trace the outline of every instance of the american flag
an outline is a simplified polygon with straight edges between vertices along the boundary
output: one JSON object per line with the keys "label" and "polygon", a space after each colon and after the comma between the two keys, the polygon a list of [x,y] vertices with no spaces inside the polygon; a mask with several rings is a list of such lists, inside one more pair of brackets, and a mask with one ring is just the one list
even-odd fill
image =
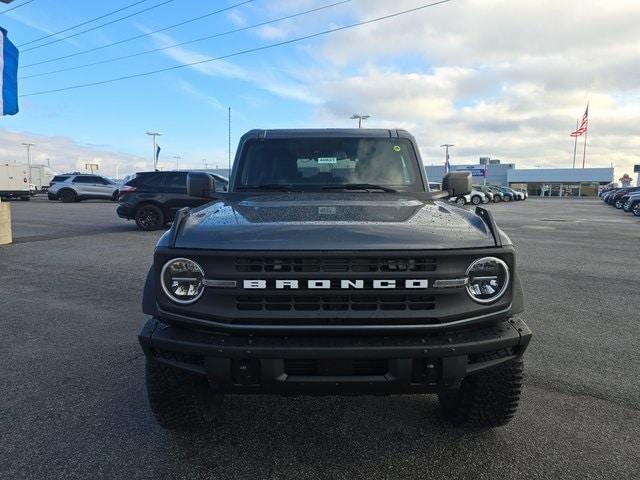
{"label": "american flag", "polygon": [[587,105],[586,109],[579,127],[578,127],[576,131],[570,133],[570,136],[574,137],[578,137],[585,133],[587,131],[588,125],[588,113],[589,105]]}

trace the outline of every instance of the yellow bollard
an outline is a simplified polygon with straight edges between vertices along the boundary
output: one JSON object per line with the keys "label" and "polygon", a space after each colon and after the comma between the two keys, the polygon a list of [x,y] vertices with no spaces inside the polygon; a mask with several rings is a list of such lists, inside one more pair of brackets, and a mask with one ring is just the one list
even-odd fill
{"label": "yellow bollard", "polygon": [[10,205],[9,203],[0,201],[0,245],[8,244],[12,243],[12,235],[11,214]]}

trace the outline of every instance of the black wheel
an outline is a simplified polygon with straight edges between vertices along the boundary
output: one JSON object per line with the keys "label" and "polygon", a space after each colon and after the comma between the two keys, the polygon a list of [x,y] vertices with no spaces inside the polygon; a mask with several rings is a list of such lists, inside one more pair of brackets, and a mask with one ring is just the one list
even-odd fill
{"label": "black wheel", "polygon": [[[212,421],[212,407],[216,404],[208,397],[209,393],[208,381],[203,377],[193,374],[186,373],[174,368],[161,364],[154,360],[146,358],[146,385],[149,404],[156,420],[162,427],[169,430],[182,431],[196,430],[204,427]],[[221,400],[219,396],[214,400]]]}
{"label": "black wheel", "polygon": [[465,377],[459,389],[438,394],[441,408],[445,417],[455,424],[466,427],[477,428],[490,428],[504,425],[512,419],[516,412],[518,406],[522,385],[524,365],[521,357],[491,368]]}
{"label": "black wheel", "polygon": [[511,197],[507,195],[504,196],[504,201],[507,202],[509,202],[511,199]]}
{"label": "black wheel", "polygon": [[471,198],[471,203],[474,205],[478,205],[483,202],[482,201],[481,197],[480,197],[476,195]]}
{"label": "black wheel", "polygon": [[638,202],[631,208],[631,212],[636,216],[639,216],[640,218],[640,202]]}
{"label": "black wheel", "polygon": [[623,200],[617,199],[615,203],[615,208],[618,209],[622,209],[624,205],[622,201]]}
{"label": "black wheel", "polygon": [[152,204],[145,204],[147,205],[142,205],[137,208],[135,214],[135,221],[139,229],[147,231],[156,230],[163,228],[165,224],[165,215],[161,208]]}
{"label": "black wheel", "polygon": [[73,203],[73,202],[77,201],[77,195],[71,190],[62,190],[59,195],[60,200],[64,203]]}
{"label": "black wheel", "polygon": [[461,206],[466,204],[466,201],[464,197],[458,197],[455,203]]}
{"label": "black wheel", "polygon": [[501,201],[501,197],[500,196],[496,194],[494,197],[494,203],[499,203]]}

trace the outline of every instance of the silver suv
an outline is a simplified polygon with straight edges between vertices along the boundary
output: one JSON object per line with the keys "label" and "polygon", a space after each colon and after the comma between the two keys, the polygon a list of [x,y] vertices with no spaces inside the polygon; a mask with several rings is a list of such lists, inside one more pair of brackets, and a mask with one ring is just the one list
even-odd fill
{"label": "silver suv", "polygon": [[98,175],[86,174],[72,174],[62,181],[53,183],[48,190],[48,196],[49,200],[60,200],[67,203],[90,199],[106,199],[116,201],[118,197],[118,191],[119,185],[110,179]]}

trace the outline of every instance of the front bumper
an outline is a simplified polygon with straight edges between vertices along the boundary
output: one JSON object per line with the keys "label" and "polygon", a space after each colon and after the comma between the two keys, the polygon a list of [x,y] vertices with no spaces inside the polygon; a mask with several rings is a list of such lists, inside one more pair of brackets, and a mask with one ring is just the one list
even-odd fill
{"label": "front bumper", "polygon": [[209,333],[168,325],[154,318],[148,320],[138,338],[147,358],[187,372],[207,377],[214,388],[222,392],[247,393],[350,394],[375,394],[436,392],[457,387],[465,376],[521,356],[530,341],[531,331],[521,319],[514,317],[494,324],[476,326],[439,333],[415,335],[301,336],[258,336]]}

